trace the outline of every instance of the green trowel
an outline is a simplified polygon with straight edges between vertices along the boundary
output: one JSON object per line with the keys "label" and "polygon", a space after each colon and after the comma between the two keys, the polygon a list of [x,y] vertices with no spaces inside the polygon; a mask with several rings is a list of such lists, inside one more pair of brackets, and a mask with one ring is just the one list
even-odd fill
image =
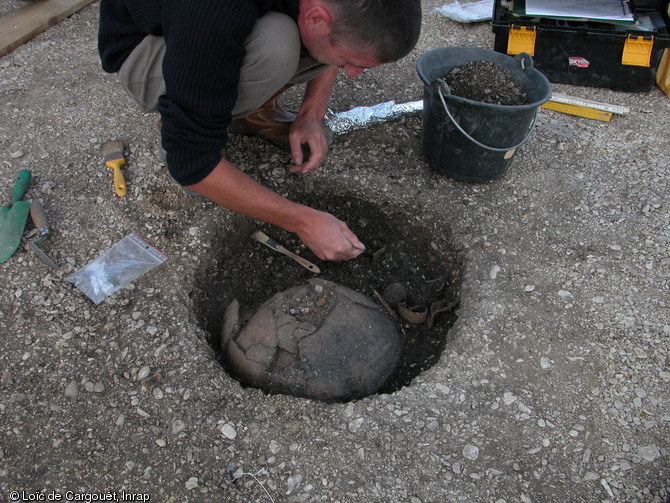
{"label": "green trowel", "polygon": [[11,205],[0,207],[0,263],[5,262],[16,250],[20,244],[31,205],[29,201],[23,200],[31,180],[31,173],[26,170],[22,170],[18,175],[14,185]]}

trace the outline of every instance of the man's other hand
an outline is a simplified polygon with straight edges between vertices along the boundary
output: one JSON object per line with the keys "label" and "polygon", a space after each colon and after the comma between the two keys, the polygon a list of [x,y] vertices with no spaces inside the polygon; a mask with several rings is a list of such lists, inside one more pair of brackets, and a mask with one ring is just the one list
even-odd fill
{"label": "man's other hand", "polygon": [[[294,164],[289,170],[290,172],[304,174],[319,167],[325,158],[328,151],[328,145],[325,133],[325,128],[322,121],[311,118],[304,118],[298,117],[292,125],[289,135],[289,139],[291,147],[292,159]],[[303,151],[303,145],[308,145],[310,154],[308,159],[306,159]]]}

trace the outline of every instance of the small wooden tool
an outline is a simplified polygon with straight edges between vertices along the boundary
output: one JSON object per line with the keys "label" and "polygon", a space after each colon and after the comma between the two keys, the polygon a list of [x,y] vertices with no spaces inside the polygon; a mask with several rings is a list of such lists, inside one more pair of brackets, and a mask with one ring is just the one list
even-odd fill
{"label": "small wooden tool", "polygon": [[321,273],[320,269],[315,264],[292,252],[291,252],[261,231],[258,230],[253,233],[251,237],[255,240],[267,246],[272,249],[281,253],[289,257],[307,269],[314,273]]}

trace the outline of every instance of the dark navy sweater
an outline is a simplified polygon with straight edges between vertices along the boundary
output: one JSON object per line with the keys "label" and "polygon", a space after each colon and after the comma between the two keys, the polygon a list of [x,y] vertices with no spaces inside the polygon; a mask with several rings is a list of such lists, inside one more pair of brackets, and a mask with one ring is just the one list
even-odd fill
{"label": "dark navy sweater", "polygon": [[147,35],[164,36],[166,44],[163,70],[167,93],[160,97],[158,107],[162,121],[162,144],[167,152],[167,163],[173,177],[182,185],[191,185],[204,179],[221,160],[220,152],[227,140],[227,128],[231,121],[231,111],[236,101],[240,70],[245,54],[244,43],[257,19],[271,9],[286,13],[296,20],[299,0],[101,0],[98,44],[103,69],[108,72],[117,72],[134,47]]}

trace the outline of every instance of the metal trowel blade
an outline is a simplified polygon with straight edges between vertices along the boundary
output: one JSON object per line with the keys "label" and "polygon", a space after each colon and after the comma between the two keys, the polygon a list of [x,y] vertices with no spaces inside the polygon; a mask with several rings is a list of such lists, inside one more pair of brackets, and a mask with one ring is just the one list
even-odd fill
{"label": "metal trowel blade", "polygon": [[52,259],[44,252],[38,246],[45,238],[43,237],[29,243],[29,247],[32,251],[39,259],[50,267],[55,269],[58,267],[54,260]]}

